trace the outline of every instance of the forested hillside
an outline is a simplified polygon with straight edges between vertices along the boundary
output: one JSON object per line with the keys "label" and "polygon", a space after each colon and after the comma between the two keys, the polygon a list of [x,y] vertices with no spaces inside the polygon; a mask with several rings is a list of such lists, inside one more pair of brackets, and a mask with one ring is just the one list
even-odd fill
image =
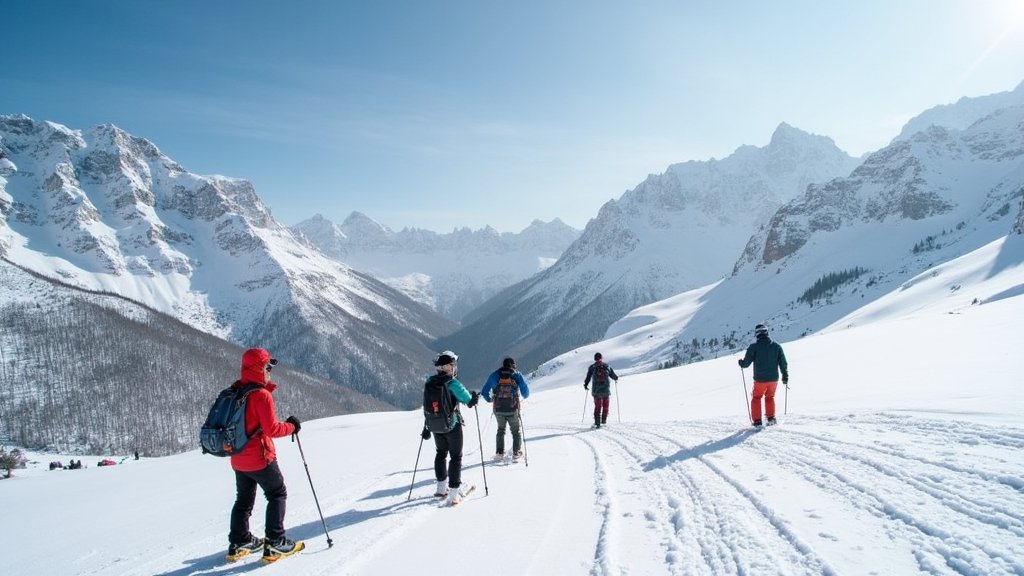
{"label": "forested hillside", "polygon": [[[118,296],[91,293],[59,285],[31,275],[7,263],[0,263],[0,281],[9,286],[18,284],[23,293],[39,296],[31,300],[11,299],[0,304],[0,436],[18,446],[96,454],[127,454],[137,450],[144,455],[167,455],[198,447],[197,433],[217,392],[237,379],[242,348],[193,329],[176,320]],[[282,364],[273,374],[280,386],[275,394],[281,419],[292,413],[303,420],[339,414],[390,409],[387,404],[347,388],[295,371]]]}

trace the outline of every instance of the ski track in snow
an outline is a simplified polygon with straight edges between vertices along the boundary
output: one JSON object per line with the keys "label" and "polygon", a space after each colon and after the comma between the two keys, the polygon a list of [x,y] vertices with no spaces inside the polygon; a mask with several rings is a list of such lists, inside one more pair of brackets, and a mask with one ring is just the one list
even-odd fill
{"label": "ski track in snow", "polygon": [[[648,565],[657,558],[674,574],[837,574],[857,554],[871,554],[868,550],[842,550],[840,529],[801,534],[789,528],[788,514],[840,516],[838,529],[855,522],[864,531],[882,535],[888,546],[913,550],[913,564],[905,567],[926,574],[1024,574],[1024,510],[1005,511],[1007,501],[1020,501],[1023,490],[1013,453],[1024,447],[1024,433],[969,423],[948,423],[881,414],[851,419],[800,419],[807,425],[782,425],[758,431],[735,428],[734,424],[719,422],[683,422],[663,424],[619,424],[577,435],[593,454],[595,462],[595,492],[603,520],[592,575],[629,574],[628,565]],[[775,477],[808,494],[807,501],[823,503],[818,508],[794,511],[774,509],[768,488]],[[921,450],[909,454],[885,436],[900,433]],[[651,538],[631,538],[629,548],[618,542],[618,535],[651,532]],[[609,470],[604,461],[628,462],[629,466]],[[544,431],[568,433],[579,427],[548,427]],[[913,493],[914,509],[904,509],[908,492]],[[751,462],[759,473],[750,476]],[[842,434],[827,432],[830,426]]]}

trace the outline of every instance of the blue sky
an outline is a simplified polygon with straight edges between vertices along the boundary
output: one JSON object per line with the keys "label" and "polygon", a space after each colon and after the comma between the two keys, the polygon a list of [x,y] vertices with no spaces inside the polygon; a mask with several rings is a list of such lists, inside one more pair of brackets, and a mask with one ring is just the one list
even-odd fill
{"label": "blue sky", "polygon": [[855,156],[887,145],[906,120],[932,106],[1011,89],[1024,80],[1024,0],[871,0],[736,2],[565,0],[501,2],[482,0],[399,1],[131,0],[9,2],[2,11],[3,63],[0,67],[0,112],[54,121],[78,129],[109,122],[150,141],[192,173],[230,175],[251,180],[278,220],[289,226],[318,213],[339,222],[355,209],[396,230],[410,226],[445,232],[460,226],[518,232],[535,219],[562,221],[581,229],[603,204],[675,162],[725,157],[744,144],[764,146],[779,122],[829,137]]}

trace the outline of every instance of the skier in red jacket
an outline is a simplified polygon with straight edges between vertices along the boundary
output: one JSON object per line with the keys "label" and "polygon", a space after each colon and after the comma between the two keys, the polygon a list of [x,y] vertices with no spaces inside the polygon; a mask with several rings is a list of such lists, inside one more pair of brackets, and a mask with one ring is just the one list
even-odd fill
{"label": "skier in red jacket", "polygon": [[[283,524],[286,506],[287,492],[283,476],[278,465],[273,439],[298,433],[302,424],[295,416],[290,416],[284,421],[278,421],[272,394],[278,385],[270,381],[271,369],[278,363],[265,348],[248,349],[241,357],[241,378],[232,385],[238,387],[253,383],[261,386],[247,396],[245,412],[245,428],[250,440],[240,452],[230,457],[236,483],[236,498],[230,518],[228,561],[234,561],[262,548],[264,562],[271,562],[302,550],[305,544],[286,538]],[[255,502],[258,485],[267,499],[265,518],[265,538],[257,538],[249,531],[249,521]]]}

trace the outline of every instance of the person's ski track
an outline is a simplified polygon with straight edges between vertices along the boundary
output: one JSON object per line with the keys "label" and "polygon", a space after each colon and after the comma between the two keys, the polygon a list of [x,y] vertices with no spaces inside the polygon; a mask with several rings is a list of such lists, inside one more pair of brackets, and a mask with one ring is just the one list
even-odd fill
{"label": "person's ski track", "polygon": [[[679,558],[678,549],[694,551],[692,544],[687,549],[685,540],[688,517],[690,528],[698,532],[696,542],[704,565],[679,566],[681,573],[778,573],[782,566],[789,567],[782,573],[815,574],[830,574],[835,573],[823,560],[817,557],[811,547],[788,529],[760,499],[693,448],[671,436],[631,425],[617,428],[610,438],[638,464],[638,470],[653,471],[664,469],[670,477],[654,482],[647,482],[649,491],[658,491],[661,497],[650,500],[667,502],[670,508],[684,493],[689,504],[685,513],[672,515],[671,521],[666,523],[670,530],[667,559]],[[678,462],[669,462],[665,455],[693,452],[694,456]],[[703,465],[695,468],[686,464],[687,460]],[[637,447],[650,448],[642,453]],[[751,558],[761,559],[750,565]]]}
{"label": "person's ski track", "polygon": [[[833,571],[812,553],[811,548],[786,530],[755,498],[721,472],[703,461],[704,473],[689,473],[675,466],[668,466],[659,481],[651,482],[652,475],[643,475],[645,464],[662,460],[665,454],[688,448],[673,439],[629,425],[614,425],[613,429],[581,432],[579,428],[546,426],[546,430],[561,432],[574,431],[594,454],[598,500],[604,520],[595,554],[594,574],[628,573],[628,556],[657,555],[676,574],[717,573],[779,573],[780,566],[790,566],[783,574],[829,574]],[[658,549],[624,551],[613,555],[617,534],[635,530],[655,530],[659,537],[651,540]],[[624,454],[624,461],[636,463],[627,469],[615,468],[610,475],[604,463],[609,449]],[[744,522],[736,523],[738,492],[753,507],[743,512]],[[636,499],[636,490],[643,490],[649,497]],[[611,558],[624,555],[618,566]],[[651,502],[662,503],[656,510],[651,508]],[[763,558],[758,562],[751,564],[749,558]],[[624,480],[616,483],[615,476],[624,476]]]}
{"label": "person's ski track", "polygon": [[[968,468],[906,454],[900,451],[886,449],[874,450],[866,446],[835,441],[823,441],[801,435],[802,443],[794,448],[808,455],[814,452],[807,448],[813,445],[819,450],[873,469],[882,475],[897,479],[904,486],[908,486],[944,502],[946,506],[977,521],[1010,531],[1018,537],[1024,537],[1024,519],[1016,515],[1007,513],[1001,504],[1007,499],[1015,497],[1010,486],[992,488],[993,481],[998,483],[1003,474],[990,474],[976,468]],[[894,465],[886,458],[899,460]]]}
{"label": "person's ski track", "polygon": [[[321,566],[303,566],[304,573],[317,574],[358,574],[360,566],[394,549],[394,541],[410,530],[414,530],[432,514],[436,512],[437,500],[431,494],[434,481],[433,476],[427,473],[425,486],[414,487],[412,498],[407,500],[409,487],[406,483],[396,484],[396,478],[406,476],[404,471],[401,475],[382,476],[367,481],[358,487],[349,486],[344,496],[334,499],[333,509],[346,511],[334,514],[330,522],[335,557],[343,559],[325,563]],[[396,514],[402,515],[402,522],[396,522],[390,517]]]}
{"label": "person's ski track", "polygon": [[[869,446],[833,440],[822,441],[811,438],[808,443],[804,434],[779,430],[779,450],[788,450],[789,461],[798,465],[790,467],[811,483],[879,516],[892,519],[885,527],[893,537],[915,542],[922,571],[935,563],[970,573],[1024,573],[1024,566],[1019,559],[1021,550],[1005,550],[1000,545],[999,530],[1008,530],[1017,535],[1024,533],[1024,524],[1019,517],[1005,514],[1000,509],[1007,499],[1015,497],[1011,488],[979,482],[976,472],[962,472],[944,465],[889,450],[876,450]],[[917,504],[913,510],[902,509],[898,502],[905,501],[907,490],[915,491]],[[827,464],[842,461],[842,471]],[[929,436],[933,441],[938,430],[932,429]],[[884,434],[885,430],[874,430],[875,434]],[[822,453],[830,455],[828,459],[822,459]]]}
{"label": "person's ski track", "polygon": [[594,459],[595,491],[596,505],[599,509],[602,522],[599,532],[594,555],[594,564],[589,573],[593,576],[610,576],[618,573],[615,569],[615,519],[616,511],[615,501],[616,487],[608,472],[604,457],[596,448],[594,444],[583,437],[583,441],[587,444],[591,451]]}
{"label": "person's ski track", "polygon": [[[972,447],[977,442],[964,442],[964,427],[950,427],[925,420],[900,422],[899,432],[916,438],[925,454],[930,447],[947,452],[946,460],[938,460],[894,449],[880,440],[894,431],[887,418],[851,423],[855,437],[866,439],[858,442],[842,441],[828,434],[814,434],[783,427],[762,435],[751,446],[770,453],[785,454],[786,467],[813,486],[833,494],[834,498],[888,521],[882,526],[892,540],[913,542],[919,569],[927,573],[946,573],[950,570],[970,574],[1024,574],[1020,548],[1006,549],[998,531],[1007,530],[1018,536],[1024,529],[1020,514],[1003,512],[1006,502],[1019,499],[1017,483],[1005,480],[1012,454],[1023,446],[1020,435],[971,424],[969,434],[992,438],[994,447],[1006,452],[1006,456],[956,454],[955,447]],[[918,503],[913,510],[904,510],[892,502],[905,502],[907,489],[914,491]],[[968,465],[952,461],[955,457],[968,460]],[[997,471],[987,470],[982,466],[997,466]]]}
{"label": "person's ski track", "polygon": [[[1024,574],[1023,551],[996,535],[1003,530],[1024,538],[1024,514],[1005,510],[1005,501],[1018,499],[1023,489],[1013,455],[1024,447],[1024,435],[1011,430],[882,414],[841,422],[857,441],[842,440],[829,433],[787,425],[760,431],[737,430],[734,423],[719,421],[664,423],[651,427],[640,424],[617,424],[605,430],[583,431],[575,427],[545,426],[552,431],[574,431],[594,455],[596,491],[604,520],[591,574],[628,573],[629,557],[660,552],[672,573],[758,573],[831,574],[837,571],[755,492],[749,488],[750,478],[735,477],[715,461],[722,447],[741,451],[736,457],[802,480],[839,506],[861,511],[895,542],[912,542],[916,567],[925,573]],[[661,550],[627,550],[610,553],[616,546],[615,535],[638,529],[654,530],[658,536],[650,540]],[[913,454],[885,438],[895,429],[923,448]],[[913,490],[920,505],[911,510],[900,509],[907,490]],[[631,466],[611,468],[606,464],[614,450]],[[978,444],[983,438],[985,453],[964,455]],[[802,419],[813,426],[834,419]],[[764,557],[764,564],[751,564],[750,558]],[[821,538],[837,539],[823,532]],[[617,566],[612,557],[624,562]]]}

